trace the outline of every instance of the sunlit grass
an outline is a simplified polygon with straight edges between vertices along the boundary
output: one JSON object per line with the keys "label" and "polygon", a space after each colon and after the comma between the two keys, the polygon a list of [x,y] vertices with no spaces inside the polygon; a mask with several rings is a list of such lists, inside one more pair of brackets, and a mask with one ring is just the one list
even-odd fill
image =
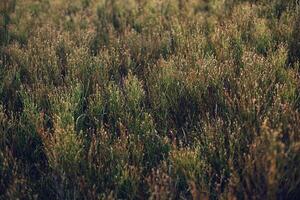
{"label": "sunlit grass", "polygon": [[300,16],[299,2],[294,0],[210,0],[48,0],[0,0],[0,199],[209,199],[297,199],[300,194],[300,143],[299,126],[300,122],[299,35]]}

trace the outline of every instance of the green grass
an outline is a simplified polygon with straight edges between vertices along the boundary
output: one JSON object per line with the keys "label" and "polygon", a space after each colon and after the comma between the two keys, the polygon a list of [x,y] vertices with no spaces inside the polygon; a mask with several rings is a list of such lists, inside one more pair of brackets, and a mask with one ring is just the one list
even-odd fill
{"label": "green grass", "polygon": [[213,199],[297,199],[300,194],[300,90],[299,67],[300,62],[299,43],[300,6],[298,0],[163,0],[39,0],[1,0],[0,8],[0,199]]}

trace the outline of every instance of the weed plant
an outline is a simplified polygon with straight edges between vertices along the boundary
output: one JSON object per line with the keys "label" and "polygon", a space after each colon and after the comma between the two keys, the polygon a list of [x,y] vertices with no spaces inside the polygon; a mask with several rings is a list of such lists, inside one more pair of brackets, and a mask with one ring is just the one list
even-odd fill
{"label": "weed plant", "polygon": [[0,199],[300,199],[300,81],[299,77],[300,51],[300,4],[298,0],[95,0],[0,0]]}

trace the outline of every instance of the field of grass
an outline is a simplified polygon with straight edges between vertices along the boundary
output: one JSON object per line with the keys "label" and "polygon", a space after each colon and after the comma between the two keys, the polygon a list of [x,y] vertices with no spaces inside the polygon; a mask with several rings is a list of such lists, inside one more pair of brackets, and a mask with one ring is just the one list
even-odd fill
{"label": "field of grass", "polygon": [[300,199],[300,0],[0,0],[0,199],[195,199]]}

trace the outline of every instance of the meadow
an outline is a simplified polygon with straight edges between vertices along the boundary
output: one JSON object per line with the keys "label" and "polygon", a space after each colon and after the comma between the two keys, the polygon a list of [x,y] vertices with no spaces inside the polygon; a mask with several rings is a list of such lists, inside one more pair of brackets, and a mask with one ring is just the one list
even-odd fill
{"label": "meadow", "polygon": [[0,199],[190,199],[252,200],[259,199],[300,199],[300,0],[0,0]]}

